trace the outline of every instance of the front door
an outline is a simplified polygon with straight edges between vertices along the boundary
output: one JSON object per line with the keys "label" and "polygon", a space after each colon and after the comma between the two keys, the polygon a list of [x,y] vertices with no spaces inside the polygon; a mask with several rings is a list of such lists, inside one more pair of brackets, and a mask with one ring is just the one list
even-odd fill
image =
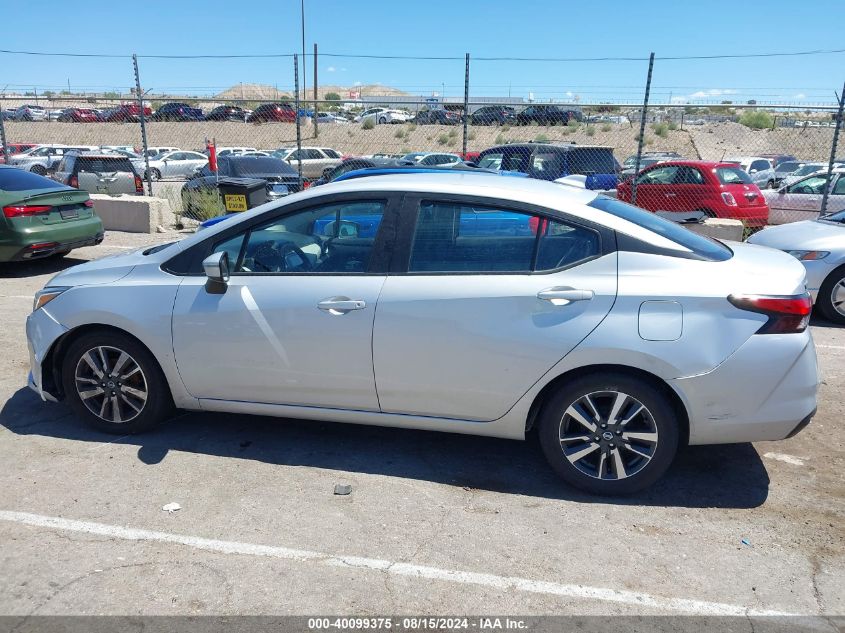
{"label": "front door", "polygon": [[373,353],[379,401],[384,412],[484,421],[494,420],[505,414],[534,383],[574,348],[605,318],[615,300],[617,283],[617,256],[607,248],[612,236],[585,223],[551,220],[533,214],[467,201],[438,199],[409,201],[411,222],[418,212],[410,248],[404,271],[389,275],[383,287],[374,326]]}
{"label": "front door", "polygon": [[378,411],[372,363],[372,329],[377,299],[386,277],[377,271],[378,235],[387,200],[357,200],[309,207],[277,217],[230,236],[223,234],[210,250],[228,252],[233,272],[223,295],[208,291],[205,277],[186,277],[178,291],[174,307],[172,327],[176,361],[185,386],[192,395],[198,398]]}

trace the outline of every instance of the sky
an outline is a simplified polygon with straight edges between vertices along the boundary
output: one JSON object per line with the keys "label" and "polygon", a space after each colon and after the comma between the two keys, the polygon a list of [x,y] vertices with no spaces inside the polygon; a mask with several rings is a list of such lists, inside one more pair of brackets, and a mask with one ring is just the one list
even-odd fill
{"label": "sky", "polygon": [[[845,53],[742,59],[670,60],[661,57],[775,53],[844,48],[842,0],[804,0],[798,9],[793,1],[769,0],[764,3],[719,0],[644,2],[634,0],[572,3],[558,0],[468,0],[351,2],[347,0],[305,0],[305,84],[313,85],[313,43],[319,44],[318,78],[321,85],[383,84],[415,95],[463,97],[465,54],[470,52],[470,97],[516,97],[589,103],[642,101],[650,51],[656,53],[651,102],[738,102],[832,104],[845,79]],[[302,53],[300,0],[261,2],[146,0],[142,2],[97,2],[95,10],[81,10],[84,4],[59,0],[40,0],[37,4],[4,2],[0,10],[3,26],[2,49],[56,53],[111,54],[121,58],[35,56],[0,53],[0,92],[64,90],[94,92],[128,89],[133,83],[131,53],[138,53],[142,85],[153,94],[212,95],[240,82],[273,85],[289,91],[294,84],[292,58],[184,59],[153,59],[149,55],[258,55]],[[635,58],[631,61],[491,61],[483,57],[579,59],[616,57]],[[446,57],[454,59],[365,59],[353,55]]]}

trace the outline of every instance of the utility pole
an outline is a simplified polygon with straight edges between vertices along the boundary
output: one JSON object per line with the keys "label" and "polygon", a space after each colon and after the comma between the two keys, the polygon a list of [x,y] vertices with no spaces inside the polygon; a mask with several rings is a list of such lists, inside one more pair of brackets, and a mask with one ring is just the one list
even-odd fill
{"label": "utility pole", "polygon": [[637,189],[637,178],[639,173],[644,142],[646,119],[652,76],[655,55],[652,51],[650,55],[643,105],[641,116],[638,145],[636,157],[634,176],[632,182],[631,204],[636,205]]}
{"label": "utility pole", "polygon": [[318,44],[314,42],[313,90],[314,106],[313,111],[314,119],[313,123],[314,127],[314,135],[316,139],[319,135],[317,118],[318,110],[318,82],[317,78],[318,74]]}
{"label": "utility pole", "polygon": [[839,136],[843,121],[843,111],[845,111],[845,83],[838,97],[838,109],[828,166],[820,214],[823,215],[827,212],[827,206],[831,179],[833,175],[833,166],[836,159],[836,155]]}
{"label": "utility pole", "polygon": [[306,98],[307,82],[305,60],[306,62],[305,49],[305,27],[304,0],[301,0],[301,36],[302,58],[302,99],[305,100]]}
{"label": "utility pole", "polygon": [[149,164],[148,141],[147,142],[145,115],[144,110],[143,95],[140,82],[137,55],[133,53],[133,61],[136,89],[136,94],[139,106],[139,116],[142,139],[142,150],[144,155],[145,165],[145,171],[148,193],[149,197],[153,195],[152,186],[152,179]]}

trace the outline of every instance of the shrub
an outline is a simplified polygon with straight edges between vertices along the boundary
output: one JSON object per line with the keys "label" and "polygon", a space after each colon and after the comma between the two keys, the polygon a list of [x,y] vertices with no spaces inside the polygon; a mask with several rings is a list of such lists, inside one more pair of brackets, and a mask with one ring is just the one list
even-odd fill
{"label": "shrub", "polygon": [[602,132],[609,132],[611,129],[611,125],[606,123],[605,123],[600,128]]}
{"label": "shrub", "polygon": [[760,129],[771,128],[773,125],[773,119],[769,113],[762,111],[746,111],[739,117],[739,123],[753,129]]}
{"label": "shrub", "polygon": [[541,143],[547,142],[549,141],[549,137],[544,134],[540,134],[535,137],[534,142]]}
{"label": "shrub", "polygon": [[187,195],[190,208],[190,212],[183,214],[201,222],[226,213],[219,191],[216,189],[200,189],[191,191]]}
{"label": "shrub", "polygon": [[362,129],[366,130],[370,130],[374,129],[375,125],[375,121],[371,118],[366,118],[362,125]]}
{"label": "shrub", "polygon": [[457,137],[457,130],[453,127],[448,132],[448,136],[451,138],[449,139]]}
{"label": "shrub", "polygon": [[570,128],[573,129],[577,129],[580,127],[581,123],[575,119],[573,118],[568,121],[566,125]]}
{"label": "shrub", "polygon": [[595,127],[589,125],[585,127],[585,132],[588,137],[591,137],[595,135]]}
{"label": "shrub", "polygon": [[672,131],[674,131],[678,129],[678,124],[673,121],[668,123],[668,129]]}
{"label": "shrub", "polygon": [[506,124],[502,126],[501,129],[502,132],[506,132],[510,130],[511,128],[511,126],[507,124]]}
{"label": "shrub", "polygon": [[444,133],[439,136],[437,140],[440,145],[446,145],[450,140],[450,136]]}
{"label": "shrub", "polygon": [[399,128],[395,131],[394,136],[395,138],[400,139],[404,137],[405,135],[405,131],[401,128]]}
{"label": "shrub", "polygon": [[501,134],[498,134],[494,141],[495,145],[501,145],[506,144],[506,140],[504,136],[500,133]]}
{"label": "shrub", "polygon": [[329,92],[323,97],[327,101],[339,101],[341,100],[341,96],[337,93],[333,92]]}
{"label": "shrub", "polygon": [[470,142],[471,141],[476,139],[476,135],[475,131],[469,131],[468,134],[467,138]]}
{"label": "shrub", "polygon": [[415,123],[410,123],[407,127],[407,132],[410,133],[416,130],[417,126]]}
{"label": "shrub", "polygon": [[668,134],[668,125],[665,123],[657,123],[652,126],[654,133],[661,138],[665,138]]}

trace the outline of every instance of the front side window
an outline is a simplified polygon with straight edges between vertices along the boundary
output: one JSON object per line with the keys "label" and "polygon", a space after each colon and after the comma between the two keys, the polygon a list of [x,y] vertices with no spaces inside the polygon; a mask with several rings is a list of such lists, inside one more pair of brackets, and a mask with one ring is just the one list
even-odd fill
{"label": "front side window", "polygon": [[845,176],[840,175],[832,191],[832,195],[845,195]]}
{"label": "front side window", "polygon": [[648,185],[664,185],[674,183],[678,170],[678,166],[671,166],[656,167],[640,174],[637,179],[637,184]]}
{"label": "front side window", "polygon": [[409,273],[524,273],[557,269],[601,253],[599,235],[591,230],[521,212],[467,204],[444,202],[423,202],[420,206],[409,265]]}
{"label": "front side window", "polygon": [[385,203],[381,201],[352,201],[319,206],[277,218],[216,244],[212,252],[228,252],[232,270],[235,274],[289,273],[364,273],[368,270],[378,230],[384,213]]}
{"label": "front side window", "polygon": [[791,185],[787,189],[787,193],[806,194],[822,194],[827,181],[826,176],[811,176]]}
{"label": "front side window", "polygon": [[697,185],[704,184],[704,179],[702,173],[696,168],[686,166],[682,166],[678,168],[675,178],[675,184],[690,184]]}

